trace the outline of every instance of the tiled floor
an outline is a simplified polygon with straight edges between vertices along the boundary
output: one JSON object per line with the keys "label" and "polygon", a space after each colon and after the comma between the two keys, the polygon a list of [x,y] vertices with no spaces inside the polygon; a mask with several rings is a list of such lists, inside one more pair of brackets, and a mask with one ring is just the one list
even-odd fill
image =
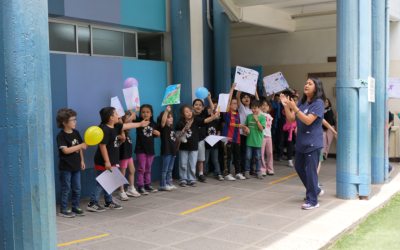
{"label": "tiled floor", "polygon": [[[325,248],[364,219],[367,215],[386,204],[390,197],[400,191],[400,178],[398,174],[400,167],[396,167],[390,178],[390,184],[372,186],[372,199],[367,201],[355,200],[343,200],[336,198],[336,161],[331,159],[324,162],[320,175],[320,181],[324,186],[325,193],[319,200],[321,208],[307,211],[301,209],[305,190],[297,175],[270,185],[269,182],[275,181],[295,173],[294,169],[285,166],[286,162],[274,162],[275,176],[259,180],[253,177],[248,180],[225,181],[221,182],[209,177],[207,183],[198,183],[198,187],[186,187],[170,192],[160,192],[122,202],[123,210],[108,210],[103,213],[86,212],[84,217],[67,218],[57,217],[58,243],[61,244],[106,234],[106,236],[59,247],[59,249],[125,249],[164,249],[210,249],[316,249]],[[227,197],[231,198],[183,215],[181,213]],[[87,199],[81,199],[81,207],[86,211]],[[102,198],[99,203],[103,205]],[[154,187],[158,186],[155,182]]]}

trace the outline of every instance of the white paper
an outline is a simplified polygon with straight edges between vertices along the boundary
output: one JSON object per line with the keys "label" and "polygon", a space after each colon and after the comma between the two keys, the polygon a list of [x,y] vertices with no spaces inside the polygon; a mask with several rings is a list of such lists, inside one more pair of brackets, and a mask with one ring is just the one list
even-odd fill
{"label": "white paper", "polygon": [[239,66],[237,66],[236,69],[235,76],[234,80],[237,85],[235,89],[236,90],[248,93],[252,95],[255,95],[256,88],[257,86],[257,82],[259,74],[257,71]]}
{"label": "white paper", "polygon": [[278,72],[271,75],[267,76],[263,78],[265,88],[265,92],[267,96],[272,95],[272,93],[277,93],[289,88],[289,86],[286,80],[281,72]]}
{"label": "white paper", "polygon": [[114,167],[111,169],[112,173],[108,170],[106,170],[96,178],[96,179],[108,194],[110,194],[122,185],[130,183],[127,180],[122,174],[118,168]]}
{"label": "white paper", "polygon": [[375,79],[369,76],[368,79],[368,102],[375,102]]}
{"label": "white paper", "polygon": [[400,98],[400,78],[389,78],[389,98]]}
{"label": "white paper", "polygon": [[207,137],[206,136],[205,140],[209,145],[213,147],[218,141],[222,141],[226,144],[230,138],[228,137],[213,135],[211,135]]}
{"label": "white paper", "polygon": [[121,117],[125,115],[124,109],[123,108],[118,98],[118,96],[111,98],[111,107],[114,107],[115,108],[119,118],[120,117]]}
{"label": "white paper", "polygon": [[227,112],[229,99],[229,94],[219,94],[218,105],[216,108],[216,111],[220,110],[218,111],[222,112]]}
{"label": "white paper", "polygon": [[125,88],[127,89],[123,89],[123,92],[126,105],[128,110],[134,109],[135,107],[133,103],[133,88]]}

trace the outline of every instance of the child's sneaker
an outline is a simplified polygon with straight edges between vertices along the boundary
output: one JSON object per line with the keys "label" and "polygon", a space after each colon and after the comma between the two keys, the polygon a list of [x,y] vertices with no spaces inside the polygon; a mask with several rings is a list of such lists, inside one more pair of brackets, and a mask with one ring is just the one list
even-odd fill
{"label": "child's sneaker", "polygon": [[179,184],[181,187],[186,187],[187,185],[187,184],[183,182]]}
{"label": "child's sneaker", "polygon": [[250,179],[250,175],[249,171],[245,171],[245,177],[246,179]]}
{"label": "child's sneaker", "polygon": [[192,187],[196,187],[197,186],[196,182],[191,182],[189,185]]}
{"label": "child's sneaker", "polygon": [[288,160],[288,167],[294,167],[293,162],[292,160]]}
{"label": "child's sneaker", "polygon": [[267,175],[274,175],[274,172],[270,171],[269,172],[268,170]]}
{"label": "child's sneaker", "polygon": [[144,195],[148,195],[148,193],[145,189],[144,186],[138,186],[138,190],[139,194]]}
{"label": "child's sneaker", "polygon": [[237,178],[235,179],[244,180],[246,179],[241,173],[238,173],[238,175],[237,173],[235,177]]}
{"label": "child's sneaker", "polygon": [[206,183],[207,181],[204,175],[199,175],[199,181],[203,183]]}
{"label": "child's sneaker", "polygon": [[267,175],[265,171],[263,171],[260,173],[264,176],[266,176]]}
{"label": "child's sneaker", "polygon": [[144,186],[144,189],[149,192],[154,193],[158,191],[158,190],[153,188],[150,184],[148,184]]}
{"label": "child's sneaker", "polygon": [[304,203],[306,204],[303,204],[301,208],[305,210],[310,210],[316,208],[320,207],[319,206],[319,203],[317,203],[317,204],[313,206],[313,205],[309,203]]}
{"label": "child's sneaker", "polygon": [[129,198],[125,192],[124,191],[120,191],[119,195],[119,199],[123,201],[125,201],[129,200]]}
{"label": "child's sneaker", "polygon": [[76,214],[78,216],[84,216],[85,214],[83,210],[78,207],[76,208],[73,207],[72,210],[72,212]]}
{"label": "child's sneaker", "polygon": [[122,209],[122,206],[121,206],[117,204],[112,201],[110,202],[106,202],[106,204],[104,204],[105,208],[118,210]]}
{"label": "child's sneaker", "polygon": [[99,212],[105,212],[105,209],[102,207],[96,202],[97,203],[88,203],[87,209],[88,211]]}
{"label": "child's sneaker", "polygon": [[318,187],[323,187],[323,184],[319,183],[318,182]]}
{"label": "child's sneaker", "polygon": [[161,187],[157,190],[162,191],[171,191],[171,188],[168,186],[164,186],[166,187]]}
{"label": "child's sneaker", "polygon": [[220,173],[217,177],[217,180],[220,181],[224,181],[224,179],[222,175]]}
{"label": "child's sneaker", "polygon": [[173,190],[177,190],[178,188],[174,185],[167,185],[171,190],[172,191]]}
{"label": "child's sneaker", "polygon": [[263,179],[263,176],[261,172],[257,172],[257,178],[259,179]]}
{"label": "child's sneaker", "polygon": [[126,192],[127,195],[133,197],[140,197],[141,195],[141,194],[137,192],[135,188],[134,187],[132,188],[128,188]]}
{"label": "child's sneaker", "polygon": [[71,210],[62,210],[64,211],[60,211],[59,216],[68,218],[72,218],[75,217],[75,213],[71,212]]}
{"label": "child's sneaker", "polygon": [[389,165],[389,170],[388,175],[389,177],[392,172],[394,168],[395,167],[393,167]]}
{"label": "child's sneaker", "polygon": [[233,174],[228,174],[230,175],[225,176],[225,180],[230,181],[235,181],[236,179],[231,175]]}

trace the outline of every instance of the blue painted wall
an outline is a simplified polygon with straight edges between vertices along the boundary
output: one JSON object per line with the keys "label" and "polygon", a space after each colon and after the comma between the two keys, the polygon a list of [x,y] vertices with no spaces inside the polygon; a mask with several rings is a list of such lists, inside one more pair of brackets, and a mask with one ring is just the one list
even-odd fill
{"label": "blue painted wall", "polygon": [[[51,66],[52,99],[54,148],[56,193],[58,203],[60,188],[58,164],[58,150],[56,144],[56,135],[61,131],[57,127],[55,121],[56,114],[59,109],[65,107],[71,108],[78,113],[77,118],[78,119],[76,129],[81,133],[82,137],[88,127],[99,125],[100,121],[99,110],[104,107],[110,106],[111,97],[117,96],[124,105],[123,88],[123,81],[128,77],[135,77],[139,82],[139,89],[141,104],[149,104],[153,106],[154,112],[154,121],[163,109],[161,103],[167,84],[167,62],[150,61],[130,59],[123,59],[104,57],[91,57],[75,55],[70,55],[50,54]],[[95,180],[93,159],[97,146],[92,146],[84,150],[84,154],[86,169],[82,173],[81,181],[82,183],[82,197],[86,197],[90,196]],[[153,162],[152,177],[153,181],[159,179],[161,163],[160,150],[160,139],[156,139],[155,144],[156,157]],[[135,145],[136,140],[136,133],[133,129],[131,133]]]}
{"label": "blue painted wall", "polygon": [[64,0],[48,0],[48,10],[49,16],[64,16],[65,12],[64,5]]}
{"label": "blue painted wall", "polygon": [[65,16],[89,20],[97,21],[115,24],[121,24],[121,0],[66,0],[64,6],[65,4]]}
{"label": "blue painted wall", "polygon": [[126,26],[139,27],[146,30],[156,32],[162,32],[166,31],[166,7],[165,0],[145,0],[147,1],[139,0],[121,0],[121,24]]}

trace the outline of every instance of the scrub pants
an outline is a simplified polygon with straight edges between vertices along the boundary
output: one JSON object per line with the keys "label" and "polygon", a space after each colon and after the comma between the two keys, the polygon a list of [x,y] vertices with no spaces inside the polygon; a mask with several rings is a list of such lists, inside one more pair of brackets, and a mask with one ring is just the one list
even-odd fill
{"label": "scrub pants", "polygon": [[295,163],[295,168],[297,173],[306,189],[306,193],[307,199],[305,203],[309,203],[314,206],[319,203],[317,197],[321,190],[318,186],[318,179],[317,170],[319,163],[319,159],[322,149],[318,149],[311,152],[307,153],[296,152]]}

